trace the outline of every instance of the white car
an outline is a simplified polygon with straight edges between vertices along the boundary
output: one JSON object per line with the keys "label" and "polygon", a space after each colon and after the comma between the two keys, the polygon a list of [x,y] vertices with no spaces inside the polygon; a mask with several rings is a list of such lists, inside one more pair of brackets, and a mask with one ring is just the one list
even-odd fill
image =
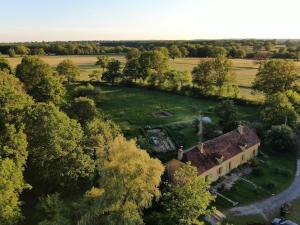
{"label": "white car", "polygon": [[272,225],[299,225],[289,220],[276,218],[272,221]]}

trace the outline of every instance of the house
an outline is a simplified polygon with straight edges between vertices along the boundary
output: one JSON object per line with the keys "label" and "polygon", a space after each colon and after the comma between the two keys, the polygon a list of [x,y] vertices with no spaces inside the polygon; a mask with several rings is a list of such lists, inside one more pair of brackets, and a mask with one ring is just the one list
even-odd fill
{"label": "house", "polygon": [[254,131],[248,127],[240,125],[237,129],[205,142],[186,150],[180,149],[178,151],[178,160],[174,159],[168,162],[167,167],[169,177],[172,181],[172,175],[184,162],[191,162],[191,164],[197,168],[199,176],[203,176],[206,181],[213,182],[217,180],[239,166],[249,161],[257,155],[260,144],[260,140]]}

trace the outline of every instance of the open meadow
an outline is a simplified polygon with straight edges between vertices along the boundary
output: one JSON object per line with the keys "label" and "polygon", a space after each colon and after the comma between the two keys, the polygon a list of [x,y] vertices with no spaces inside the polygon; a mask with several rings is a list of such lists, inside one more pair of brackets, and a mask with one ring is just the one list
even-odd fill
{"label": "open meadow", "polygon": [[[195,129],[191,124],[193,120],[198,117],[200,110],[203,114],[210,115],[208,110],[219,102],[216,101],[187,97],[165,92],[131,87],[123,87],[101,86],[100,88],[99,97],[96,97],[97,106],[108,116],[121,126],[123,132],[130,137],[136,137],[141,135],[140,129],[147,125],[154,126],[163,126],[167,128],[173,137],[187,148],[196,144],[198,140]],[[238,106],[239,112],[239,117],[243,120],[253,120],[258,117],[258,108]],[[170,112],[170,116],[163,118],[155,118],[152,114],[153,112],[162,111]],[[180,124],[184,126],[175,126]]]}

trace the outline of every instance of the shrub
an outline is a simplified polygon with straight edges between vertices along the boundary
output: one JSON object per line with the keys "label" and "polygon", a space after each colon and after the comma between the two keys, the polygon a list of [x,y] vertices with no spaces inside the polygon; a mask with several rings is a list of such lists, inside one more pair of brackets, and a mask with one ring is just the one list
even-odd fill
{"label": "shrub", "polygon": [[99,93],[97,89],[95,89],[95,87],[93,85],[89,84],[87,85],[83,85],[79,86],[76,88],[75,88],[73,96],[76,97],[84,97],[97,95]]}
{"label": "shrub", "polygon": [[273,173],[277,175],[281,175],[287,177],[291,177],[292,175],[290,171],[285,169],[275,168],[274,167]]}
{"label": "shrub", "polygon": [[254,159],[250,162],[252,167],[258,167],[260,163],[258,159],[254,158],[256,159]]}
{"label": "shrub", "polygon": [[83,124],[94,119],[98,114],[98,112],[95,103],[92,99],[85,97],[77,97],[79,98],[75,98],[70,107],[69,112],[69,116],[74,119],[78,120],[81,124]]}
{"label": "shrub", "polygon": [[294,138],[294,134],[293,130],[289,127],[285,125],[282,125],[278,126],[272,126],[272,128],[266,132],[265,141],[267,147],[273,150],[283,153],[289,152],[295,149],[296,145],[295,139]]}
{"label": "shrub", "polygon": [[273,173],[277,175],[280,174],[280,169],[278,168],[274,168]]}
{"label": "shrub", "polygon": [[270,190],[274,190],[276,186],[277,185],[273,182],[272,181],[268,182],[265,186],[266,188]]}
{"label": "shrub", "polygon": [[280,172],[281,175],[287,177],[291,177],[292,175],[290,171],[288,170],[282,169]]}
{"label": "shrub", "polygon": [[266,175],[265,174],[264,169],[260,167],[258,167],[253,170],[253,174],[258,177]]}
{"label": "shrub", "polygon": [[237,192],[239,191],[239,188],[235,185],[233,186],[232,186],[231,190]]}

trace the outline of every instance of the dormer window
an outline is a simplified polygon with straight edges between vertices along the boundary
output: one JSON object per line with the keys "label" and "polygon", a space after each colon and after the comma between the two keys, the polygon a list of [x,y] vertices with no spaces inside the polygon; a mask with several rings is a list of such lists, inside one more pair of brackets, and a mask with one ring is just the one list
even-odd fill
{"label": "dormer window", "polygon": [[241,143],[238,145],[241,150],[243,151],[247,149],[248,145],[245,143],[241,144],[243,143]]}

